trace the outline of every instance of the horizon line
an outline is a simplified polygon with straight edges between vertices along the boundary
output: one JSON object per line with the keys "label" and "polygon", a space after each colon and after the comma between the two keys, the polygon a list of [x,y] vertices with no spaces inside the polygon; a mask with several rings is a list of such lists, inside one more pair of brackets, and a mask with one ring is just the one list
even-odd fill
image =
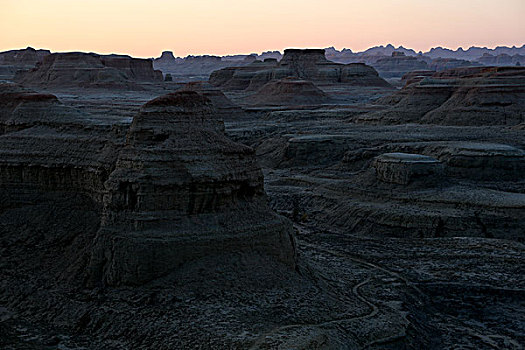
{"label": "horizon line", "polygon": [[417,53],[427,53],[434,49],[438,48],[447,49],[453,51],[457,51],[461,49],[465,51],[471,48],[476,48],[494,50],[498,48],[514,48],[519,49],[525,47],[525,43],[519,45],[513,44],[512,46],[500,44],[492,46],[482,46],[472,45],[468,47],[459,45],[455,48],[448,47],[439,45],[430,47],[427,51],[418,50],[402,45],[397,46],[390,43],[370,46],[362,51],[356,51],[349,47],[342,47],[339,49],[334,45],[324,47],[316,46],[308,46],[302,47],[292,46],[279,49],[269,49],[258,52],[257,51],[220,54],[216,54],[211,52],[203,53],[191,53],[184,56],[177,56],[175,51],[172,49],[162,49],[158,55],[159,56],[136,56],[129,53],[125,53],[102,51],[78,50],[74,49],[70,50],[61,50],[55,51],[50,48],[36,48],[31,45],[25,47],[17,48],[2,49],[0,53],[9,51],[22,50],[30,48],[37,50],[48,50],[52,53],[71,53],[75,52],[99,54],[100,55],[124,55],[136,58],[144,58],[153,59],[161,56],[163,52],[168,51],[173,53],[175,57],[183,58],[190,56],[215,56],[220,57],[249,55],[254,54],[260,55],[266,52],[270,52],[277,51],[282,53],[287,49],[324,49],[333,48],[338,51],[349,49],[354,53],[361,53],[373,48],[376,48],[392,46],[396,49],[402,49],[411,50]]}

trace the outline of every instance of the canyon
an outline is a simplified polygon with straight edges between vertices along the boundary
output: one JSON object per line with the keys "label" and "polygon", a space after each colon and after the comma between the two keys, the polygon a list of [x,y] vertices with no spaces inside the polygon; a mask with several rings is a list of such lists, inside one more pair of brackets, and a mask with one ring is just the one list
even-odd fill
{"label": "canyon", "polygon": [[[179,58],[166,51],[156,60],[86,53],[54,53],[31,49],[0,53],[0,67],[10,67],[0,83],[0,315],[0,347],[7,349],[171,349],[175,348],[296,349],[521,349],[524,343],[525,257],[525,69],[506,59],[494,65],[478,65],[477,58],[492,62],[488,55],[521,55],[521,48],[449,51],[437,48],[421,55],[407,48],[390,46],[373,48],[359,55],[350,50],[296,49],[252,55],[210,56]],[[357,57],[369,62],[346,62]]]}

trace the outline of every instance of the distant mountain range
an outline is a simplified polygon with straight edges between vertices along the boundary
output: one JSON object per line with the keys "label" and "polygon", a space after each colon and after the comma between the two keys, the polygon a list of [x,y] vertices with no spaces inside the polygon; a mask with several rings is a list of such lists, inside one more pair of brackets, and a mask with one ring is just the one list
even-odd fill
{"label": "distant mountain range", "polygon": [[[415,50],[401,46],[397,47],[391,44],[384,46],[383,45],[372,47],[364,51],[358,52],[354,52],[350,49],[345,48],[339,51],[333,47],[324,48],[328,59],[338,62],[345,63],[362,61],[367,63],[374,62],[380,57],[391,56],[393,52],[401,52],[408,56],[416,56],[423,57],[427,59],[434,59],[438,58],[467,60],[474,62],[479,62],[480,57],[505,55],[512,56],[518,55],[525,56],[525,45],[518,47],[514,46],[510,47],[504,46],[499,46],[493,49],[473,46],[465,50],[461,47],[456,50],[440,47],[433,48],[426,52],[416,52]],[[260,54],[254,53],[247,55],[240,54],[234,55],[222,56],[222,60],[232,62],[245,60],[247,58],[255,58],[261,60],[267,58],[274,58],[279,59],[282,57],[282,53],[278,51],[268,51]],[[202,56],[210,59],[221,57],[219,56]],[[194,59],[195,56],[187,56],[186,58]]]}

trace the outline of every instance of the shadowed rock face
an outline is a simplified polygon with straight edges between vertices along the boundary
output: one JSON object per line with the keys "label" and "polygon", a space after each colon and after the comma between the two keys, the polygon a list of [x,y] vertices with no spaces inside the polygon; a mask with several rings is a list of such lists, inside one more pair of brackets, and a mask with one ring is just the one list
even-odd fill
{"label": "shadowed rock face", "polygon": [[[81,196],[85,212],[99,213],[100,229],[78,233],[85,242],[75,254],[63,256],[64,261],[69,261],[69,270],[76,270],[71,275],[83,275],[88,285],[142,284],[166,274],[191,261],[215,254],[244,254],[269,257],[292,267],[295,263],[293,242],[288,221],[270,211],[267,205],[263,185],[263,177],[251,148],[230,141],[224,134],[224,126],[217,116],[210,100],[194,91],[177,92],[157,98],[145,104],[135,117],[127,133],[109,117],[98,118],[65,109],[52,94],[40,96],[16,86],[8,86],[0,96],[11,101],[24,101],[26,114],[20,114],[21,107],[2,110],[3,116],[11,113],[11,118],[1,118],[5,125],[32,117],[23,130],[14,128],[0,137],[0,185],[8,199],[21,200],[22,194],[52,198],[54,193],[63,194],[65,203]],[[79,218],[79,228],[84,224]]]}
{"label": "shadowed rock face", "polygon": [[21,130],[36,125],[51,124],[59,122],[67,123],[73,116],[77,115],[76,111],[70,108],[63,106],[53,94],[40,93],[13,83],[0,83],[0,135],[4,133]]}
{"label": "shadowed rock face", "polygon": [[388,83],[378,76],[377,72],[371,67],[361,64],[339,64],[327,60],[324,55],[324,50],[314,49],[286,49],[281,62],[267,61],[263,62],[257,61],[245,67],[232,67],[216,71],[211,74],[209,81],[212,85],[228,90],[256,90],[271,80],[291,77],[308,80],[320,84],[344,83],[359,86],[370,86],[389,87]]}
{"label": "shadowed rock face", "polygon": [[0,80],[5,79],[10,81],[18,70],[22,70],[26,71],[35,67],[38,62],[42,61],[44,57],[50,54],[50,50],[36,50],[30,47],[25,49],[5,51],[0,53]]}
{"label": "shadowed rock face", "polygon": [[440,72],[433,75],[411,80],[403,89],[390,96],[380,99],[379,103],[388,106],[386,110],[359,117],[359,121],[388,124],[417,123],[449,125],[515,125],[525,122],[525,68],[517,67],[478,67],[470,68],[466,67]]}
{"label": "shadowed rock face", "polygon": [[243,110],[235,104],[220,90],[205,82],[200,81],[196,82],[190,82],[183,86],[179,91],[194,91],[204,96],[210,100],[217,113],[218,119],[227,121],[232,120],[236,120],[243,118],[244,114]]}
{"label": "shadowed rock face", "polygon": [[43,61],[37,65],[37,67],[27,72],[22,72],[15,76],[15,81],[27,85],[40,85],[54,87],[69,87],[73,86],[86,87],[129,87],[138,82],[145,82],[162,81],[162,72],[153,70],[153,68],[151,60],[132,58],[128,56],[110,55],[106,56],[88,53],[72,52],[74,53],[55,53],[44,57]]}
{"label": "shadowed rock face", "polygon": [[442,167],[438,160],[434,158],[417,154],[397,153],[387,153],[376,157],[373,165],[376,171],[376,175],[378,179],[385,182],[406,185],[417,178],[425,178],[431,175],[442,175]]}
{"label": "shadowed rock face", "polygon": [[164,274],[188,261],[215,253],[242,252],[267,254],[293,266],[294,256],[291,238],[286,222],[269,211],[265,199],[262,174],[255,160],[253,150],[229,140],[223,134],[223,124],[216,117],[208,99],[194,92],[178,92],[157,98],[147,103],[134,119],[127,136],[126,146],[121,150],[114,170],[105,184],[104,209],[102,225],[92,262],[95,280],[102,279],[110,284],[139,284]]}
{"label": "shadowed rock face", "polygon": [[275,106],[290,105],[313,105],[326,103],[330,101],[329,97],[321,90],[315,86],[311,81],[301,80],[290,78],[283,79],[272,81],[266,84],[254,94],[246,98],[249,104],[261,106],[261,105],[268,106],[277,105]]}

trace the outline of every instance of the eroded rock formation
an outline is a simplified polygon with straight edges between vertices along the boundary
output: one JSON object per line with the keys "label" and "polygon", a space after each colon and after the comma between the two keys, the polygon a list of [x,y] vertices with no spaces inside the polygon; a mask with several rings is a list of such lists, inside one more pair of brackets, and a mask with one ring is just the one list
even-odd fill
{"label": "eroded rock formation", "polygon": [[210,100],[217,113],[216,117],[221,120],[229,121],[232,120],[237,120],[244,117],[244,113],[242,109],[231,101],[222,91],[203,81],[197,81],[195,82],[190,82],[183,86],[179,91],[194,91],[204,96]]}
{"label": "eroded rock formation", "polygon": [[416,123],[450,125],[514,125],[522,123],[525,119],[525,69],[520,67],[466,67],[440,72],[418,79],[413,79],[404,88],[392,95],[381,99],[377,102],[386,106],[386,110],[369,114],[358,118],[359,121],[374,123],[392,123],[396,124],[407,123]]}
{"label": "eroded rock formation", "polygon": [[280,217],[269,211],[265,201],[262,175],[251,149],[228,140],[224,135],[222,122],[215,117],[210,100],[194,92],[184,91],[163,96],[148,102],[134,119],[127,136],[126,146],[121,150],[114,170],[105,183],[104,210],[102,225],[91,264],[97,280],[103,280],[110,284],[139,284],[163,275],[189,261],[206,256],[226,252],[270,255],[288,265],[294,266],[293,242],[287,223]]}
{"label": "eroded rock formation", "polygon": [[89,53],[71,52],[73,53],[54,53],[45,57],[37,67],[26,72],[21,72],[15,76],[14,80],[24,85],[37,86],[60,87],[130,87],[137,83],[163,81],[162,73],[153,69],[151,60],[132,58],[128,56],[116,55],[101,55]]}
{"label": "eroded rock formation", "polygon": [[327,95],[310,81],[291,78],[284,78],[286,79],[273,80],[264,85],[252,95],[247,98],[248,103],[252,105],[265,106],[302,105],[317,105],[327,103],[331,100]]}
{"label": "eroded rock formation", "polygon": [[419,70],[425,70],[429,68],[426,62],[416,57],[411,56],[407,56],[402,52],[394,51],[390,57],[381,58],[371,65],[378,71],[380,76],[384,78],[401,77],[405,74],[412,71]]}
{"label": "eroded rock formation", "polygon": [[[40,96],[15,86],[3,87],[2,99],[22,100],[26,105],[4,110],[1,121],[8,132],[0,137],[0,185],[6,194],[4,205],[12,206],[11,199],[24,201],[22,193],[30,197],[41,197],[44,202],[57,194],[64,196],[67,203],[82,197],[85,211],[99,216],[87,230],[66,232],[75,242],[84,241],[75,254],[69,255],[69,249],[61,253],[63,262],[69,264],[69,276],[80,276],[89,285],[141,284],[164,275],[191,261],[215,254],[246,254],[267,256],[291,267],[295,264],[294,245],[288,222],[268,209],[263,188],[263,177],[251,148],[233,142],[225,137],[223,123],[219,120],[209,99],[192,91],[177,92],[157,98],[144,105],[125,134],[126,125],[106,117],[97,117],[80,113],[60,114],[60,104],[53,95]],[[79,217],[78,228],[85,223]],[[32,123],[24,122],[30,115]],[[11,111],[11,118],[4,117]],[[19,128],[10,125],[24,125]]]}
{"label": "eroded rock formation", "polygon": [[311,81],[317,84],[328,84],[343,83],[356,86],[368,86],[389,87],[388,83],[378,76],[377,72],[371,67],[364,64],[339,64],[326,60],[323,49],[286,49],[280,62],[264,60],[265,62],[256,61],[246,67],[232,67],[213,72],[209,80],[212,85],[228,90],[256,90],[271,80],[292,77]]}
{"label": "eroded rock formation", "polygon": [[4,51],[6,52],[0,52],[0,79],[11,80],[19,70],[26,71],[35,67],[37,63],[42,61],[44,57],[50,54],[50,50],[36,50],[30,47],[26,48],[27,49]]}

